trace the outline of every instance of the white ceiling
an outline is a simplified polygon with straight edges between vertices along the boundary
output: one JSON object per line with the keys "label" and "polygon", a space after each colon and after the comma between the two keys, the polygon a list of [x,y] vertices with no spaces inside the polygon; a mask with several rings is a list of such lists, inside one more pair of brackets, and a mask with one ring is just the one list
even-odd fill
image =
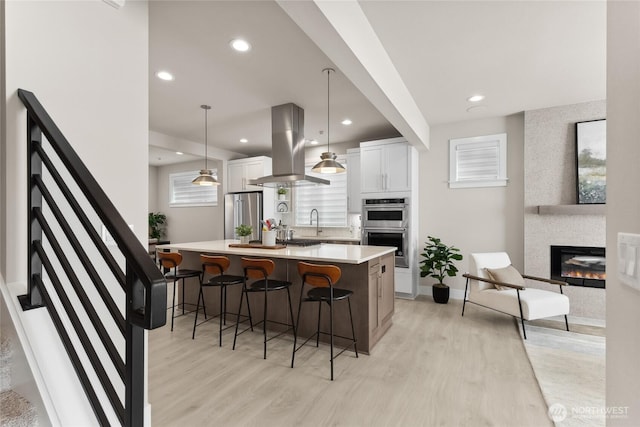
{"label": "white ceiling", "polygon": [[[328,2],[335,11],[344,6],[344,19],[355,8],[373,30],[366,42],[383,48],[391,62],[383,78],[352,42],[345,43],[355,52],[349,63],[337,47],[341,37],[338,22],[323,10],[324,2],[310,2],[234,1],[151,1],[150,7],[150,129],[171,136],[202,143],[204,139],[204,115],[199,105],[206,103],[213,107],[209,114],[209,146],[249,155],[270,153],[270,106],[294,101],[305,110],[305,137],[326,143],[326,136],[318,132],[327,128],[327,81],[322,69],[330,65],[338,70],[331,78],[331,143],[367,140],[394,136],[409,123],[421,123],[410,115],[417,111],[429,125],[511,114],[532,109],[605,99],[606,45],[606,2],[602,1],[445,1],[368,1]],[[415,108],[404,108],[393,100],[397,94],[384,83],[390,77],[407,89]],[[241,35],[253,45],[251,51],[242,55],[229,48],[229,41]],[[468,97],[476,92],[486,95],[481,108],[469,111]],[[159,81],[153,74],[163,68],[175,74],[174,82]],[[354,121],[349,128],[338,123],[347,116]],[[355,71],[353,57],[361,61],[357,65],[370,75]],[[240,137],[249,139],[249,144],[239,144]]]}

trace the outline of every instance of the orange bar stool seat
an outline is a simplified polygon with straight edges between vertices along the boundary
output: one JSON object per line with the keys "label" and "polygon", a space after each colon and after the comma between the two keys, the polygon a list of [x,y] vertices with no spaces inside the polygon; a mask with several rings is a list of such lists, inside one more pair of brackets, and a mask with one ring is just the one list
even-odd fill
{"label": "orange bar stool seat", "polygon": [[[243,295],[247,296],[247,306],[249,303],[248,294],[262,293],[264,295],[263,320],[255,325],[263,324],[263,356],[266,360],[267,350],[267,342],[293,329],[295,336],[295,326],[293,323],[293,315],[290,292],[291,282],[269,278],[275,268],[275,264],[273,260],[269,259],[255,259],[242,257],[241,261],[244,272]],[[282,291],[286,290],[287,294],[291,324],[281,322],[267,319],[268,303],[268,294],[272,292]],[[268,322],[287,326],[287,329],[274,336],[267,338],[266,323]],[[235,351],[237,336],[245,332],[249,329],[248,327],[238,333],[238,328],[243,301],[241,297],[237,316],[236,329],[234,340],[233,348]],[[251,284],[248,280],[254,280]]]}
{"label": "orange bar stool seat", "polygon": [[[202,271],[199,294],[193,328],[192,339],[195,339],[196,327],[206,322],[215,318],[220,317],[219,328],[219,346],[222,346],[222,335],[223,331],[234,325],[223,328],[226,323],[226,315],[231,313],[227,311],[227,286],[239,285],[244,282],[244,276],[225,274],[230,265],[230,261],[228,257],[224,256],[212,256],[201,254],[200,258],[202,265]],[[204,303],[204,299],[203,288],[219,287],[220,291],[220,313],[212,317],[207,318],[206,309]],[[198,323],[198,315],[201,299],[202,301],[205,320]],[[245,317],[251,320],[250,315]]]}
{"label": "orange bar stool seat", "polygon": [[[292,356],[291,367],[294,368],[295,353],[299,350],[312,338],[316,337],[316,347],[319,347],[319,340],[320,334],[330,335],[330,352],[331,380],[334,380],[334,359],[352,346],[354,350],[356,358],[358,357],[357,344],[350,301],[353,291],[334,287],[341,277],[341,269],[334,265],[323,265],[299,262],[298,271],[302,279],[302,284],[296,325],[299,325],[302,302],[318,302],[318,320],[316,333],[309,337],[297,348],[297,332],[294,329],[294,342]],[[352,336],[346,337],[334,334],[334,302],[346,300],[348,305]],[[320,331],[321,311],[323,301],[329,305],[330,315],[330,332]],[[341,338],[352,342],[334,356],[334,337]],[[305,296],[305,285],[311,286]]]}
{"label": "orange bar stool seat", "polygon": [[[183,269],[179,268],[183,258],[181,254],[176,252],[158,252],[158,256],[162,267],[169,271],[164,275],[166,279],[173,282],[173,298],[171,308],[172,312],[171,331],[173,331],[174,325],[174,318],[193,312],[193,310],[191,311],[185,312],[185,305],[196,306],[193,304],[185,302],[185,279],[192,278],[200,278],[201,273],[199,270]],[[182,314],[175,316],[176,300],[176,294],[177,282],[182,279],[182,302],[177,306],[181,306],[182,310]]]}

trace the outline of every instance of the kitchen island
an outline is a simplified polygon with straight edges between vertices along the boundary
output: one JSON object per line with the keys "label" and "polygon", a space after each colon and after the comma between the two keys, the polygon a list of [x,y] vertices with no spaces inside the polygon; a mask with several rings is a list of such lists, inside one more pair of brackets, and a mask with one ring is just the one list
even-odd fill
{"label": "kitchen island", "polygon": [[[342,269],[342,277],[336,286],[354,291],[351,299],[358,350],[368,354],[391,325],[394,308],[394,247],[333,244],[321,244],[304,247],[290,246],[282,249],[248,248],[229,247],[230,244],[238,244],[238,240],[211,241],[164,245],[158,246],[159,250],[180,251],[184,257],[182,268],[201,269],[199,254],[228,256],[232,263],[227,273],[242,275],[241,257],[256,257],[273,259],[276,266],[272,278],[292,281],[291,293],[294,317],[297,313],[302,283],[297,271],[298,260],[321,264],[335,264]],[[282,322],[291,322],[286,299],[286,293],[276,292],[269,295],[269,308],[268,318]],[[307,337],[315,332],[317,319],[317,305],[304,304],[300,318],[299,337]],[[351,336],[347,307],[338,302],[334,314],[335,335]],[[208,313],[218,314],[220,305],[219,292],[210,289],[205,291],[205,299]],[[227,300],[228,310],[236,313],[241,293],[241,286],[232,286],[228,288]],[[256,321],[262,318],[263,296],[255,294],[250,296],[251,314]],[[196,279],[186,285],[185,301],[196,304],[198,293]],[[324,309],[321,330],[328,331],[328,305]],[[240,339],[237,349],[242,348]],[[209,338],[215,341],[218,336]],[[225,337],[225,342],[229,342],[229,338]]]}

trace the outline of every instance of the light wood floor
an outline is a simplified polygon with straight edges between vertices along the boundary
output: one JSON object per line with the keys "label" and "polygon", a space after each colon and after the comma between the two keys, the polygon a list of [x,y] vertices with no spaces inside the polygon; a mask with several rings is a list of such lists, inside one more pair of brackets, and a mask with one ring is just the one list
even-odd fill
{"label": "light wood floor", "polygon": [[217,346],[217,320],[201,325],[195,340],[191,340],[192,316],[177,318],[173,334],[167,326],[149,333],[149,399],[152,406],[152,425],[157,426],[335,426],[552,426],[546,406],[527,357],[515,323],[511,317],[469,304],[464,317],[460,317],[461,301],[451,301],[446,305],[435,304],[429,299],[422,297],[415,301],[397,300],[393,326],[369,356],[362,355],[357,359],[347,351],[335,361],[335,381],[329,381],[328,347],[321,344],[320,350],[310,345],[297,353],[295,369],[290,368],[292,337],[285,336],[269,342],[267,360],[262,360],[262,334],[248,332],[239,336],[236,350],[232,352],[233,328],[225,332],[222,349]]}

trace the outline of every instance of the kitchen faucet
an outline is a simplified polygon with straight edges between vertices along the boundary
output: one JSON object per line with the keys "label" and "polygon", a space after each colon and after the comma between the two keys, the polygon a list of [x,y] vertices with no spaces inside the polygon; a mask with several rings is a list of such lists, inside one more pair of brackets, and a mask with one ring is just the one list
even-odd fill
{"label": "kitchen faucet", "polygon": [[310,225],[314,224],[313,223],[313,213],[315,210],[316,216],[316,238],[319,234],[318,233],[322,231],[320,230],[319,229],[319,214],[318,210],[314,208],[310,212]]}

